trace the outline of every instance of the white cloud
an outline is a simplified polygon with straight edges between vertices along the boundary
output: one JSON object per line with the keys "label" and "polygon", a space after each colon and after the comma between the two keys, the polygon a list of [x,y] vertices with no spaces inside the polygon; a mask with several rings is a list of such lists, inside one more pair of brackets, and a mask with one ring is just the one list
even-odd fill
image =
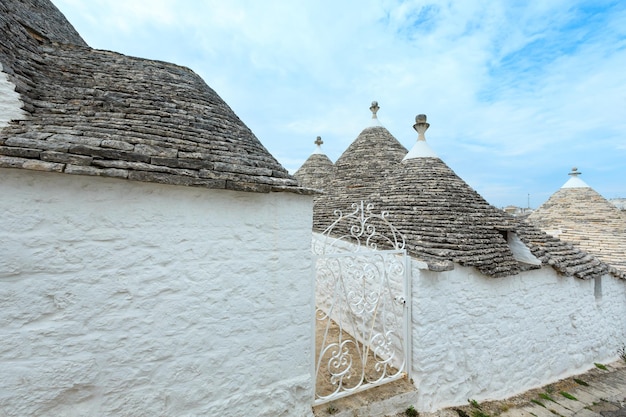
{"label": "white cloud", "polygon": [[416,113],[426,113],[432,125],[426,137],[438,154],[490,201],[502,207],[522,188],[534,195],[548,195],[557,190],[571,165],[577,164],[587,172],[603,171],[594,188],[626,193],[623,170],[626,136],[626,70],[626,5],[619,3],[562,0],[514,3],[503,1],[454,0],[446,2],[422,0],[348,1],[225,1],[54,0],[91,46],[184,64],[200,74],[253,130],[269,150],[292,172],[311,154],[314,137],[322,135],[326,152],[334,161],[369,122],[371,100],[380,102],[379,120],[409,149],[416,137],[411,127]]}

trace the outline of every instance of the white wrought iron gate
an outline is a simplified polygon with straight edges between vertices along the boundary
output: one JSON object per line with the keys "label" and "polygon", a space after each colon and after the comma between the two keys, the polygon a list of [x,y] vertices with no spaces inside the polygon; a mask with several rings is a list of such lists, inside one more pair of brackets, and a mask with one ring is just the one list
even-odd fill
{"label": "white wrought iron gate", "polygon": [[353,204],[353,211],[348,214],[337,212],[338,219],[322,234],[314,236],[313,247],[316,263],[316,306],[315,369],[316,381],[315,404],[320,404],[404,377],[409,366],[409,336],[410,304],[407,294],[411,293],[408,267],[404,239],[387,220],[385,211],[379,214],[372,213],[373,205]]}

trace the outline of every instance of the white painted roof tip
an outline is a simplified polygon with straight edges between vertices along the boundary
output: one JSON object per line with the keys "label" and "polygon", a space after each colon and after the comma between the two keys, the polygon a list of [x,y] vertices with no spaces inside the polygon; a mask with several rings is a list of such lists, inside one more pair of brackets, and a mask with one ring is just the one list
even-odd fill
{"label": "white painted roof tip", "polygon": [[571,172],[568,175],[572,177],[560,188],[592,188],[587,184],[581,179],[577,177],[582,174],[580,173],[576,167],[573,167]]}
{"label": "white painted roof tip", "polygon": [[0,128],[3,128],[9,125],[12,120],[23,120],[28,118],[27,113],[22,109],[23,103],[21,99],[20,94],[15,91],[16,86],[9,79],[7,74],[3,72],[2,64],[0,64]]}
{"label": "white painted roof tip", "polygon": [[429,157],[436,158],[440,158],[435,152],[428,144],[425,140],[418,140],[416,144],[411,149],[403,159],[403,161],[408,159]]}
{"label": "white painted roof tip", "polygon": [[323,143],[323,141],[320,136],[317,136],[317,137],[314,143],[316,146],[315,150],[314,150],[313,154],[324,154],[324,153],[321,148],[321,146]]}
{"label": "white painted roof tip", "polygon": [[380,108],[377,101],[373,101],[369,109],[372,113],[372,117],[371,126],[383,126],[380,122],[377,117],[377,112]]}
{"label": "white painted roof tip", "polygon": [[412,126],[418,133],[417,143],[413,147],[409,152],[403,159],[403,161],[409,159],[423,157],[427,157],[440,158],[429,145],[426,141],[425,136],[425,132],[429,127],[430,125],[427,121],[427,116],[423,114],[418,114],[415,119],[416,123]]}

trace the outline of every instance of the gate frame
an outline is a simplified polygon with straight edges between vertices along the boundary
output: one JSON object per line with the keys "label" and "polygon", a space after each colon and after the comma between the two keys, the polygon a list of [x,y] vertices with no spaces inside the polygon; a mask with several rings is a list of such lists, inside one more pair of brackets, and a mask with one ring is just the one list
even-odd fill
{"label": "gate frame", "polygon": [[[313,406],[317,406],[406,377],[410,380],[412,366],[411,362],[412,350],[411,335],[412,313],[412,277],[411,262],[406,250],[404,236],[387,220],[388,212],[382,211],[378,214],[373,212],[374,204],[361,201],[351,205],[352,212],[345,214],[340,210],[333,211],[337,219],[320,234],[313,233],[312,247],[314,268],[313,293],[314,297],[313,310],[313,357],[312,364],[313,386]],[[366,255],[367,253],[378,254],[388,253],[401,255],[403,268],[403,296],[394,298],[403,304],[402,326],[399,330],[403,339],[404,350],[403,355],[404,366],[396,375],[371,383],[362,383],[353,389],[336,392],[322,398],[318,398],[317,391],[317,353],[316,339],[317,313],[318,309],[316,304],[317,286],[317,261],[324,256],[335,257],[342,254],[351,255]],[[348,232],[340,236],[333,235],[334,228],[344,222],[349,226]],[[374,220],[389,231],[388,235],[383,234],[370,220]],[[378,248],[379,243],[392,248],[387,250]]]}

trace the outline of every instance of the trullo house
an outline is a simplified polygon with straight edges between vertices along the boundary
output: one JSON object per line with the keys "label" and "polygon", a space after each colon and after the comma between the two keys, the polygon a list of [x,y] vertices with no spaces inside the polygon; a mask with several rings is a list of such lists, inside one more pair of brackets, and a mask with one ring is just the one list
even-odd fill
{"label": "trullo house", "polygon": [[568,181],[534,212],[529,216],[529,220],[547,233],[561,239],[572,243],[607,263],[618,272],[626,276],[626,215],[614,205],[609,202],[580,178],[581,173],[577,168],[573,168],[569,175]]}
{"label": "trullo house", "polygon": [[[401,347],[384,347],[398,357],[393,349],[408,349],[408,375],[417,389],[417,410],[428,411],[467,403],[468,398],[479,400],[501,399],[589,369],[597,362],[617,360],[617,351],[626,339],[626,285],[622,275],[594,256],[492,206],[448,166],[426,140],[425,132],[430,126],[425,115],[416,117],[417,141],[408,153],[383,126],[365,128],[337,162],[333,186],[325,197],[325,204],[316,204],[314,211],[314,236],[321,242],[320,234],[342,214],[348,213],[359,200],[373,205],[373,211],[381,212],[405,239],[400,246],[409,254],[409,269],[404,286],[410,293],[402,294],[402,285],[391,283],[392,301],[406,300],[410,308],[408,339]],[[318,285],[317,300],[329,300],[328,288]],[[354,228],[363,236],[368,227]],[[343,228],[338,235],[346,236],[350,232]],[[379,240],[379,250],[389,241]],[[367,223],[380,228],[384,223]],[[325,306],[324,315],[333,313]]]}
{"label": "trullo house", "polygon": [[312,275],[309,268],[312,196],[291,177],[232,110],[205,82],[188,68],[90,48],[53,4],[46,0],[3,0],[0,4],[0,278],[0,362],[0,416],[243,416],[254,410],[254,415],[272,417],[311,414]]}

